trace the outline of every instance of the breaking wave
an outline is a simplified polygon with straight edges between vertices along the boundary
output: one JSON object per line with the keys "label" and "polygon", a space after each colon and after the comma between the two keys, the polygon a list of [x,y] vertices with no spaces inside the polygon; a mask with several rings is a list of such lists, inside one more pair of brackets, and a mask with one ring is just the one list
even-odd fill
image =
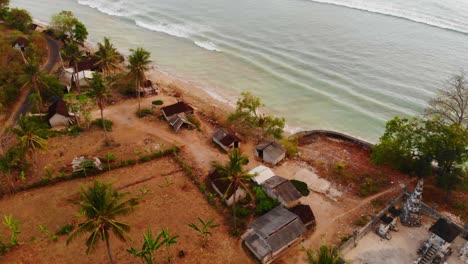
{"label": "breaking wave", "polygon": [[[395,1],[377,1],[355,0],[352,1],[348,0],[307,0],[313,2],[327,4],[350,8],[364,11],[374,13],[400,18],[427,25],[444,29],[455,31],[462,33],[468,34],[468,23],[464,22],[466,18],[461,10],[447,10],[447,15],[441,16],[423,12],[429,5],[435,5],[438,3],[421,3],[421,5],[408,6],[403,3],[395,3]],[[457,18],[457,12],[462,16]],[[465,6],[465,12],[468,7]]]}

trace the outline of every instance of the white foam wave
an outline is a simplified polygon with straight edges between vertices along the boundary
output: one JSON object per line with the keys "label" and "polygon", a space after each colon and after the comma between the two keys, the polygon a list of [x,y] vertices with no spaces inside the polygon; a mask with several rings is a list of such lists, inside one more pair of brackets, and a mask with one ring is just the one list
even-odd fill
{"label": "white foam wave", "polygon": [[181,24],[175,24],[161,23],[151,24],[137,20],[135,20],[136,25],[150,30],[164,33],[170,35],[182,38],[188,38],[194,34],[197,33],[194,29],[188,26]]}
{"label": "white foam wave", "polygon": [[97,10],[103,13],[114,16],[125,17],[131,16],[137,14],[136,10],[130,11],[132,10],[128,8],[129,3],[125,1],[109,2],[105,1],[93,0],[78,0],[78,3],[82,5],[88,6]]}
{"label": "white foam wave", "polygon": [[319,3],[328,4],[350,8],[375,13],[401,18],[420,23],[444,29],[447,29],[463,33],[468,33],[468,23],[464,22],[463,19],[459,19],[450,14],[446,17],[442,17],[434,14],[424,13],[423,8],[410,7],[405,5],[395,4],[391,1],[379,2],[380,1],[372,2],[364,0],[357,0],[353,1],[345,0],[308,0],[310,1]]}
{"label": "white foam wave", "polygon": [[210,41],[194,41],[195,44],[200,47],[210,51],[221,51],[216,44]]}

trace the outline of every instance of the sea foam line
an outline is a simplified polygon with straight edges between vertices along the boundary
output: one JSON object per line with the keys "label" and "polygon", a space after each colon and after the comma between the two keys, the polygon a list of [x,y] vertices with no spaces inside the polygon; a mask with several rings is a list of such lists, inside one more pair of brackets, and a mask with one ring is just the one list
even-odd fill
{"label": "sea foam line", "polygon": [[373,7],[366,3],[346,2],[338,0],[307,0],[309,1],[318,3],[327,4],[349,8],[368,12],[400,18],[404,19],[418,23],[427,25],[443,29],[455,31],[461,33],[468,34],[468,25],[463,25],[456,23],[451,22],[446,19],[442,19],[431,16],[418,13],[411,11],[407,11],[399,9]]}

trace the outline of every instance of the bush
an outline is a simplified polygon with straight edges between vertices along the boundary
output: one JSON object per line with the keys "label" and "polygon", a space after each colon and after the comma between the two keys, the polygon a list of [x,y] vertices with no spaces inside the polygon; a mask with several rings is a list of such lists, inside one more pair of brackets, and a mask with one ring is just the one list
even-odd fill
{"label": "bush", "polygon": [[[109,120],[105,119],[104,120],[104,124],[106,128],[107,131],[111,131],[112,129],[113,122]],[[103,128],[102,121],[102,119],[100,118],[96,119],[92,122],[93,127],[94,126],[96,126],[100,128]]]}
{"label": "bush", "polygon": [[369,178],[365,178],[364,182],[361,184],[361,188],[359,192],[359,195],[362,196],[367,196],[378,192],[379,188],[375,183],[373,179]]}
{"label": "bush", "polygon": [[[238,207],[240,208],[236,208],[235,213],[237,218],[238,217],[243,218],[249,215],[250,213],[249,209],[244,207]],[[234,215],[234,212],[233,213]]]}
{"label": "bush", "polygon": [[356,226],[362,227],[366,225],[369,221],[369,217],[366,215],[362,215],[362,216],[354,221],[353,222],[352,224]]}
{"label": "bush", "polygon": [[187,120],[193,124],[199,132],[200,130],[201,132],[201,124],[199,120],[193,115],[188,115],[187,118]]}
{"label": "bush", "polygon": [[155,106],[163,105],[163,101],[161,100],[154,100],[156,101],[152,101],[152,105],[157,105]]}
{"label": "bush", "polygon": [[297,155],[298,151],[298,146],[297,148],[298,143],[296,138],[292,138],[288,139],[285,138],[281,140],[280,141],[279,143],[283,146],[286,151],[287,156],[291,158]]}
{"label": "bush", "polygon": [[154,114],[153,110],[148,108],[145,108],[141,109],[142,110],[136,112],[137,117],[142,118],[147,116],[152,115]]}
{"label": "bush", "polygon": [[255,193],[256,201],[256,207],[254,213],[257,215],[262,215],[266,213],[277,206],[279,202],[268,197],[261,187],[257,186],[256,185],[253,189]]}
{"label": "bush", "polygon": [[75,137],[79,135],[79,133],[83,132],[83,129],[80,127],[76,125],[74,126],[69,127],[67,133],[68,131],[68,134],[73,136]]}
{"label": "bush", "polygon": [[19,30],[25,32],[28,30],[30,25],[32,21],[32,18],[28,11],[23,9],[13,8],[7,13],[6,17],[6,21],[8,25],[14,27],[14,28]]}
{"label": "bush", "polygon": [[290,180],[290,181],[296,189],[300,192],[302,196],[308,196],[310,192],[310,190],[308,188],[307,184],[301,181],[295,180]]}
{"label": "bush", "polygon": [[55,235],[56,234],[57,235],[67,235],[74,229],[74,225],[72,224],[66,224],[62,226],[56,231]]}

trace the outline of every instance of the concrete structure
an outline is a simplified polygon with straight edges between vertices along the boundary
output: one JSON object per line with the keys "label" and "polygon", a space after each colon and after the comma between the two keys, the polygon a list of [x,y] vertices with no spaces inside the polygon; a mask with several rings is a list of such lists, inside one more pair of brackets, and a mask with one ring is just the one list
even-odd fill
{"label": "concrete structure", "polygon": [[69,112],[67,107],[67,103],[61,99],[60,99],[58,100],[57,100],[48,108],[47,119],[51,127],[65,127],[70,125],[74,123],[75,122],[75,118],[73,114]]}
{"label": "concrete structure", "polygon": [[222,128],[217,128],[213,134],[212,138],[213,142],[214,142],[224,150],[227,152],[232,149],[234,148],[238,148],[240,145],[240,140],[235,134],[229,133],[225,130]]}
{"label": "concrete structure", "polygon": [[242,235],[243,243],[261,263],[269,263],[273,261],[276,256],[289,247],[302,239],[302,235],[306,232],[306,228],[298,216],[280,206],[278,206],[257,219],[250,225],[248,230]]}
{"label": "concrete structure", "polygon": [[291,208],[299,204],[299,200],[302,196],[296,188],[292,184],[289,180],[275,175],[262,183],[261,185],[268,196],[279,201],[281,204],[287,208]]}
{"label": "concrete structure", "polygon": [[274,176],[275,176],[275,173],[269,168],[265,166],[261,165],[249,171],[248,174],[253,175],[252,181],[259,185],[260,185],[265,181]]}
{"label": "concrete structure", "polygon": [[403,203],[402,212],[400,218],[401,223],[406,226],[421,226],[421,218],[420,214],[422,197],[424,179],[419,180],[415,189],[409,196],[404,204]]}
{"label": "concrete structure", "polygon": [[217,170],[213,170],[209,173],[208,177],[214,190],[219,194],[227,205],[230,206],[239,201],[243,200],[247,194],[245,190],[240,187],[238,187],[234,193],[234,189],[231,185],[229,180],[219,174]]}
{"label": "concrete structure", "polygon": [[459,235],[461,231],[453,224],[442,218],[439,218],[437,222],[430,227],[429,231],[432,233],[429,239],[425,241],[422,247],[417,251],[421,256],[417,259],[415,263],[419,264],[440,263],[444,263],[447,258],[451,255],[452,251],[450,247],[454,240]]}
{"label": "concrete structure", "polygon": [[284,148],[278,143],[274,141],[266,141],[257,145],[254,151],[255,156],[258,157],[264,161],[272,164],[275,165],[285,158],[286,154],[286,152]]}

